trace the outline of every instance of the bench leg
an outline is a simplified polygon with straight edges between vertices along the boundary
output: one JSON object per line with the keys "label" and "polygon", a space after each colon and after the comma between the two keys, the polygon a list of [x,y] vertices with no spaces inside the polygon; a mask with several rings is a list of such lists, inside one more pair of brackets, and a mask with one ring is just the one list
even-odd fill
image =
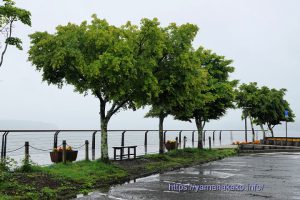
{"label": "bench leg", "polygon": [[136,147],[134,147],[134,159],[136,159]]}
{"label": "bench leg", "polygon": [[114,160],[116,160],[116,149],[114,147]]}
{"label": "bench leg", "polygon": [[119,151],[121,151],[120,154],[120,160],[123,160],[123,155],[124,151],[123,153],[123,148]]}

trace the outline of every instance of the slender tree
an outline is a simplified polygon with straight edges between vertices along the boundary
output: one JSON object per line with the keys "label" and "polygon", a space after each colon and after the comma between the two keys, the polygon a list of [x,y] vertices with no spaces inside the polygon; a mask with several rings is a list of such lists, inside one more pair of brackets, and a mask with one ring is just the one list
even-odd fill
{"label": "slender tree", "polygon": [[133,25],[129,22],[121,27],[116,27],[107,23],[107,21],[99,19],[94,15],[91,23],[84,22],[79,25],[69,23],[68,25],[56,27],[56,33],[52,34],[45,32],[38,32],[31,35],[31,46],[29,52],[29,59],[38,71],[42,71],[43,76],[43,80],[56,85],[60,88],[65,84],[69,84],[75,86],[75,91],[85,94],[89,92],[99,99],[100,106],[101,130],[101,158],[108,161],[107,130],[108,123],[112,116],[120,110],[129,108],[134,109],[144,104],[151,98],[158,94],[158,86],[156,78],[153,73],[157,66],[157,60],[162,57],[163,39],[163,33],[159,27],[159,23],[157,19],[150,20],[146,19],[141,20],[140,27]]}
{"label": "slender tree", "polygon": [[3,0],[4,4],[0,6],[0,33],[1,37],[0,46],[1,55],[0,60],[0,67],[3,65],[4,57],[7,51],[9,45],[14,46],[20,50],[22,50],[22,45],[21,47],[22,42],[20,38],[16,37],[13,37],[14,24],[17,22],[21,22],[25,25],[31,26],[31,15],[29,11],[16,7],[14,1],[10,0]]}
{"label": "slender tree", "polygon": [[[242,119],[249,117],[252,131],[254,135],[254,131],[253,124],[255,120],[253,119],[254,113],[258,112],[260,108],[261,109],[259,104],[262,104],[259,102],[263,102],[266,101],[265,96],[260,95],[261,93],[257,85],[257,83],[253,82],[255,83],[243,84],[239,86],[239,90],[236,91],[236,98],[235,100],[237,104],[237,107],[242,109]],[[265,131],[263,127],[263,124],[257,122],[258,124],[261,128],[265,136]]]}
{"label": "slender tree", "polygon": [[[273,128],[277,125],[283,121],[294,122],[295,115],[290,107],[289,103],[284,99],[285,94],[287,89],[269,89],[268,87],[264,86],[260,88],[257,85],[257,83],[250,83],[248,84],[242,84],[239,88],[236,99],[238,107],[243,109],[243,113],[247,113],[250,119],[252,125],[253,122],[260,126],[265,136],[265,132],[263,126],[263,125],[267,125],[267,126],[271,133],[272,137],[274,137],[274,133]],[[289,115],[286,119],[284,115],[285,110],[289,110]]]}
{"label": "slender tree", "polygon": [[202,69],[206,70],[208,74],[208,80],[204,90],[201,92],[199,89],[198,95],[198,99],[201,99],[201,101],[196,101],[193,109],[193,113],[188,119],[194,119],[197,127],[198,133],[198,148],[203,149],[203,131],[205,126],[208,121],[218,119],[223,116],[228,108],[234,108],[234,99],[235,93],[234,89],[237,84],[237,80],[230,80],[229,75],[235,70],[231,65],[233,60],[227,60],[224,56],[220,56],[210,50],[207,50],[201,47],[197,51],[197,55],[200,59],[201,65],[197,66]]}
{"label": "slender tree", "polygon": [[181,115],[182,111],[191,113],[192,110],[190,102],[195,98],[197,93],[201,88],[203,82],[207,80],[204,71],[198,67],[200,59],[195,56],[195,53],[192,47],[192,42],[198,30],[197,26],[190,24],[186,24],[178,26],[174,23],[164,29],[165,33],[165,46],[162,57],[158,60],[158,68],[155,72],[155,75],[158,81],[160,91],[158,96],[151,99],[151,108],[149,112],[146,116],[149,117],[159,117],[159,153],[164,153],[163,134],[163,123],[165,118],[169,115]]}

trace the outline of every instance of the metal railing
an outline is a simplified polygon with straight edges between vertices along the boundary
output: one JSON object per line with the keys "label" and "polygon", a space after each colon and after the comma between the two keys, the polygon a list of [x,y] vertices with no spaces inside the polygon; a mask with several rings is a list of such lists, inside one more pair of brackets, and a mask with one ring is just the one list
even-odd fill
{"label": "metal railing", "polygon": [[[65,133],[76,133],[85,134],[91,134],[92,145],[91,152],[92,150],[92,159],[95,160],[96,142],[96,134],[101,132],[101,130],[0,130],[0,135],[2,132],[1,151],[1,159],[6,158],[8,152],[16,151],[18,148],[14,150],[7,151],[7,145],[9,137],[8,136],[14,133],[31,134],[35,137],[41,137],[45,134],[53,133],[53,148],[58,148],[58,138],[60,134]],[[158,130],[108,130],[108,134],[111,134],[115,132],[121,132],[120,145],[124,147],[125,143],[126,133],[133,132],[141,132],[144,134],[143,139],[143,145],[139,145],[145,147],[145,153],[147,153],[147,147],[152,145],[159,145],[152,143],[154,144],[149,143],[149,136],[148,136],[150,132],[154,132],[158,133]],[[204,143],[206,139],[206,134],[212,134],[212,140],[215,141],[215,135],[219,132],[219,141],[223,140],[222,139],[222,134],[229,131],[232,135],[233,132],[242,133],[246,134],[248,132],[252,132],[252,130],[203,130],[203,137],[202,139]],[[178,141],[181,145],[182,138],[182,134],[186,132],[191,133],[191,142],[194,147],[194,142],[199,142],[195,138],[195,131],[197,134],[197,130],[173,130],[164,130],[164,138],[163,136],[164,143],[166,142],[167,134],[172,133],[178,134]],[[52,149],[35,148],[36,150],[41,149],[41,151],[48,151]],[[255,130],[256,133],[261,132],[261,130]],[[22,136],[19,136],[21,140],[22,140]],[[18,141],[21,142],[25,142],[25,138],[24,141]],[[254,140],[254,135],[253,138]]]}

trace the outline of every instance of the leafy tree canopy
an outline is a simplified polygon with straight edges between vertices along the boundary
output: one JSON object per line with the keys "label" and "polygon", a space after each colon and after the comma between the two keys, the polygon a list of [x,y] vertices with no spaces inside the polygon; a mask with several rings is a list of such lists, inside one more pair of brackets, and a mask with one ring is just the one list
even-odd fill
{"label": "leafy tree canopy", "polygon": [[[76,91],[86,94],[90,92],[100,100],[100,107],[102,138],[101,150],[103,159],[108,159],[107,146],[107,125],[112,115],[119,111],[122,108],[135,108],[143,105],[152,98],[158,95],[159,89],[157,80],[153,73],[157,66],[158,59],[162,57],[164,45],[164,34],[157,19],[142,19],[140,27],[133,25],[129,22],[122,26],[118,27],[111,25],[105,20],[100,19],[95,14],[90,24],[85,21],[78,25],[70,23],[64,26],[57,26],[55,34],[50,34],[46,32],[37,32],[31,35],[31,47],[29,51],[29,59],[43,75],[43,80],[48,82],[48,84],[54,84],[61,88],[65,84],[69,84],[74,86]],[[111,107],[107,109],[107,103],[111,103]]]}
{"label": "leafy tree canopy", "polygon": [[189,115],[193,113],[193,105],[197,98],[197,94],[202,89],[206,82],[206,72],[202,69],[198,67],[200,64],[200,60],[197,56],[192,46],[192,43],[198,31],[198,27],[191,24],[185,24],[178,26],[174,23],[164,29],[165,37],[165,45],[163,49],[162,57],[158,61],[158,68],[155,72],[155,75],[158,81],[159,89],[159,93],[157,97],[152,98],[150,103],[151,107],[150,111],[145,115],[148,117],[159,117],[159,131],[160,153],[163,153],[163,124],[164,118],[170,114],[176,116],[178,119],[182,114]]}
{"label": "leafy tree canopy", "polygon": [[[244,116],[247,114],[254,118],[254,122],[258,125],[267,125],[267,126],[271,132],[272,136],[274,136],[273,130],[274,126],[279,125],[283,121],[294,122],[295,115],[290,107],[289,103],[284,99],[285,94],[287,90],[285,89],[269,89],[268,87],[264,86],[260,88],[257,85],[257,83],[250,83],[248,84],[242,84],[239,88],[236,99],[238,107],[243,109]],[[289,114],[288,118],[285,118],[285,110],[289,110]]]}

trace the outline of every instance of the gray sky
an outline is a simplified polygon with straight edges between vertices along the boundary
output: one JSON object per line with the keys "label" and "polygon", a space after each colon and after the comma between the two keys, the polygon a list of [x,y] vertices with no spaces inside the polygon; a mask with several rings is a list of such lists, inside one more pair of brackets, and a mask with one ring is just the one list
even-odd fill
{"label": "gray sky", "polygon": [[[195,47],[201,45],[229,58],[234,60],[235,71],[231,78],[239,79],[241,83],[256,82],[260,85],[277,88],[288,88],[286,98],[297,115],[300,115],[300,95],[298,89],[300,58],[300,1],[294,0],[208,0],[166,0],[162,1],[156,0],[146,1],[138,0],[118,1],[114,0],[108,1],[93,0],[89,1],[83,0],[29,0],[17,0],[17,5],[32,12],[32,27],[26,27],[20,24],[16,25],[15,35],[22,38],[24,51],[19,51],[14,48],[9,48],[3,66],[0,70],[0,128],[27,128],[25,121],[31,121],[29,126],[33,128],[40,128],[35,122],[43,122],[41,127],[68,129],[94,129],[99,128],[99,102],[92,96],[83,96],[74,92],[71,86],[65,87],[61,90],[54,86],[49,86],[41,81],[41,74],[27,61],[29,44],[28,34],[38,31],[46,31],[53,32],[56,26],[70,22],[79,23],[85,20],[89,21],[92,14],[96,13],[98,17],[107,19],[110,24],[120,25],[129,20],[136,24],[144,17],[150,18],[157,17],[164,26],[172,22],[180,24],[187,22],[197,24],[200,30],[194,43]],[[130,111],[121,111],[110,120],[109,129],[158,129],[158,119],[143,119],[146,109],[134,112]],[[241,110],[229,111],[221,120],[210,122],[206,128],[240,129],[244,127],[240,117]],[[194,123],[175,121],[170,116],[165,122],[165,128],[176,129],[190,129],[195,128]],[[297,117],[296,122],[288,128],[295,133],[300,130],[300,124]],[[275,129],[279,133],[284,130],[282,126]],[[14,122],[14,120],[24,120]]]}

